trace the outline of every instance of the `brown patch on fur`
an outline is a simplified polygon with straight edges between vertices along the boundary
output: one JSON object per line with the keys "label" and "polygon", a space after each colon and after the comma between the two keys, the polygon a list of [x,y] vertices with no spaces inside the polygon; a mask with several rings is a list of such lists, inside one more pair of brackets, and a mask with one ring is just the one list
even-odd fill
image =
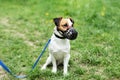
{"label": "brown patch on fur", "polygon": [[[73,27],[74,21],[70,18],[64,18],[60,17],[58,18],[54,18],[53,20],[55,24],[56,25],[58,30],[63,31],[65,31],[70,28]],[[69,21],[68,21],[69,19],[72,23],[72,25],[69,25]]]}
{"label": "brown patch on fur", "polygon": [[[64,31],[65,31],[71,27],[70,25],[69,27],[68,20],[69,19],[61,19],[60,24],[58,27],[59,30]],[[66,26],[65,27],[65,25],[66,25]]]}
{"label": "brown patch on fur", "polygon": [[68,28],[63,26],[66,24],[68,24],[67,21],[67,19],[62,19],[60,22],[60,24],[58,28],[58,29],[62,31],[66,31],[67,29]]}

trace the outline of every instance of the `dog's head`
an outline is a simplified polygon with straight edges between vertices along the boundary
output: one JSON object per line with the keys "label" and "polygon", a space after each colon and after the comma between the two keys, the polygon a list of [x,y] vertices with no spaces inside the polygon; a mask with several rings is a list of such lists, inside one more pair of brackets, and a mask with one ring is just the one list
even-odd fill
{"label": "dog's head", "polygon": [[58,18],[54,18],[53,20],[57,28],[57,30],[61,32],[62,34],[61,35],[68,39],[73,40],[77,38],[78,32],[73,28],[74,22],[71,18],[64,18],[60,17]]}

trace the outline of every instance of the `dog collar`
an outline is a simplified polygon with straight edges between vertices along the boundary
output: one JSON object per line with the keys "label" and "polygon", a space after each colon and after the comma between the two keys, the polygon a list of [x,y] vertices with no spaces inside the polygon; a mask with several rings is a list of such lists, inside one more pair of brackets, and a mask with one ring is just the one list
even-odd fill
{"label": "dog collar", "polygon": [[65,37],[61,37],[54,33],[54,35],[58,38],[63,39],[67,39]]}

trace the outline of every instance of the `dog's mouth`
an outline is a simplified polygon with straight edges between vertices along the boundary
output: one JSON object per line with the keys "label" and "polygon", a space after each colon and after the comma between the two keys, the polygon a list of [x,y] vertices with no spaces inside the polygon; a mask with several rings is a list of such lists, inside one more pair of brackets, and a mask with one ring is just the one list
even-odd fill
{"label": "dog's mouth", "polygon": [[56,37],[60,38],[61,39],[66,39],[66,38],[70,40],[75,40],[77,38],[78,34],[78,32],[72,27],[70,28],[65,31],[58,30],[58,32],[63,36],[61,37],[54,33]]}
{"label": "dog's mouth", "polygon": [[62,35],[66,38],[70,40],[73,40],[77,38],[78,32],[72,27],[67,30],[61,33],[64,33]]}

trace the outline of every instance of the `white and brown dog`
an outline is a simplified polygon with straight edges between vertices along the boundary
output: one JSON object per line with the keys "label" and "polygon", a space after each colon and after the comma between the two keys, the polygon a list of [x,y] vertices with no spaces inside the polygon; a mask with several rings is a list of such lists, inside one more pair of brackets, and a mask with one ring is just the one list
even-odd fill
{"label": "white and brown dog", "polygon": [[64,75],[67,75],[68,69],[68,65],[70,57],[70,44],[69,40],[73,40],[76,39],[78,33],[77,32],[73,27],[74,21],[70,18],[65,19],[61,17],[59,18],[54,18],[53,20],[55,24],[56,25],[54,29],[54,33],[51,38],[51,41],[49,45],[49,56],[46,61],[46,62],[41,69],[43,70],[46,69],[47,65],[49,65],[51,62],[53,65],[52,72],[55,73],[57,72],[57,65],[61,64],[62,62],[64,66]]}

